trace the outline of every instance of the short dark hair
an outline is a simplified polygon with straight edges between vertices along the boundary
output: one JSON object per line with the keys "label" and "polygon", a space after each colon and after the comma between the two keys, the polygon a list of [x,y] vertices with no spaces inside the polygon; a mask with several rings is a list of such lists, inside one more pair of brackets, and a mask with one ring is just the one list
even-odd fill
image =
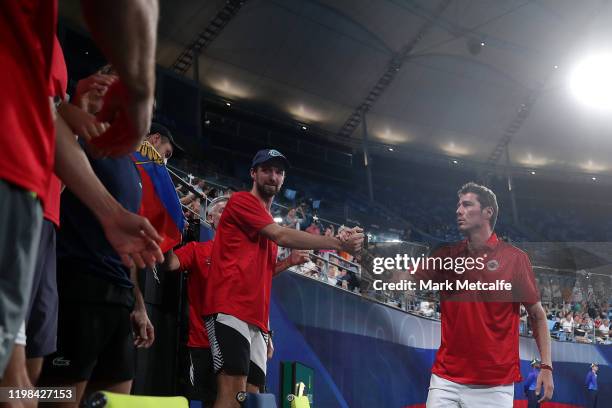
{"label": "short dark hair", "polygon": [[474,182],[469,182],[465,184],[458,190],[457,195],[459,196],[471,193],[475,194],[477,197],[482,209],[487,207],[491,207],[493,211],[490,221],[491,230],[495,228],[499,210],[497,201],[495,193],[490,189],[482,185],[478,184]]}

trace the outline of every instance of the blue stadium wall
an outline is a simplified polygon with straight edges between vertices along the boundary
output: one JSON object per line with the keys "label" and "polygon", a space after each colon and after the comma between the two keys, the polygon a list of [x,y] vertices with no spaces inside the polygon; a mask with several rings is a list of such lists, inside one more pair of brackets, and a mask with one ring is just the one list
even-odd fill
{"label": "blue stadium wall", "polygon": [[[315,372],[314,393],[314,406],[320,408],[351,407],[383,407],[387,408],[424,407],[430,376],[430,371],[440,340],[440,322],[411,315],[339,289],[290,272],[286,272],[274,279],[270,316],[271,326],[275,333],[275,353],[268,366],[268,391],[280,395],[280,361],[299,361],[313,368]],[[612,358],[612,346],[596,346],[553,341],[553,360],[555,368],[555,392],[553,402],[544,404],[543,408],[564,408],[585,406],[584,380],[592,361],[600,363],[599,377],[600,401],[612,401],[612,370],[609,365]],[[534,339],[520,337],[521,367],[525,379],[531,358],[538,355]],[[522,383],[515,384],[515,407],[526,407],[526,400],[522,391]]]}

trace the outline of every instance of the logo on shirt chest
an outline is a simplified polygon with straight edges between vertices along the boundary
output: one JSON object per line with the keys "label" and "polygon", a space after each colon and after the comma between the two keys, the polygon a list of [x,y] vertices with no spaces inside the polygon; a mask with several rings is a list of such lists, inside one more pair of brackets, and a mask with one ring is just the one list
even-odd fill
{"label": "logo on shirt chest", "polygon": [[499,267],[499,263],[497,260],[493,259],[491,260],[489,260],[486,264],[488,270],[491,271],[496,271]]}

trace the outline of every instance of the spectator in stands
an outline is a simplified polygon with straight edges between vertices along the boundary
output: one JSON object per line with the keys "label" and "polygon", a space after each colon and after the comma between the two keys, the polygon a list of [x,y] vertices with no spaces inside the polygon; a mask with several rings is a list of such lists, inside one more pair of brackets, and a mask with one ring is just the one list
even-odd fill
{"label": "spectator in stands", "polygon": [[[183,150],[176,143],[170,131],[162,125],[157,123],[152,123],[149,134],[146,139],[153,147],[161,157],[165,164],[170,159],[176,150]],[[195,187],[197,191],[197,185]]]}
{"label": "spectator in stands", "polygon": [[311,234],[317,235],[321,235],[321,231],[319,222],[317,219],[313,219],[312,223],[307,227],[305,231]]}
{"label": "spectator in stands", "polygon": [[200,237],[200,231],[201,225],[200,221],[201,205],[201,201],[198,197],[189,204],[185,210],[185,214],[187,219],[186,229],[183,238],[184,242],[198,241]]}
{"label": "spectator in stands", "polygon": [[340,274],[339,270],[337,266],[330,262],[328,270],[328,278],[331,279],[336,279],[338,278]]}
{"label": "spectator in stands", "polygon": [[572,336],[574,328],[574,321],[571,312],[567,312],[564,317],[561,321],[561,327],[563,331],[566,335],[569,340]]}
{"label": "spectator in stands", "polygon": [[432,305],[429,301],[421,301],[419,308],[419,314],[420,314],[426,317],[433,318],[435,313],[435,311]]}
{"label": "spectator in stands", "polygon": [[593,320],[589,317],[587,316],[584,320],[582,324],[582,328],[589,333],[591,333],[592,332],[594,327],[593,322]]}
{"label": "spectator in stands", "polygon": [[[181,204],[185,205],[189,205],[191,203],[196,199],[204,199],[208,198],[213,200],[215,197],[210,196],[204,192],[201,188],[198,188],[198,185],[201,185],[205,181],[196,178],[197,182],[195,185],[189,185],[193,191],[187,189],[187,193],[182,197],[180,199]],[[211,191],[208,188],[207,191]]]}
{"label": "spectator in stands", "polygon": [[521,303],[519,312],[520,318],[520,334],[524,335],[528,335],[528,327],[527,318],[528,316],[527,311],[523,304],[522,305]]}
{"label": "spectator in stands", "polygon": [[193,185],[194,189],[201,194],[205,194],[204,193],[206,187],[206,183],[204,179],[200,179],[196,178],[195,180],[194,178]]}
{"label": "spectator in stands", "polygon": [[603,315],[599,314],[594,318],[593,322],[593,326],[596,328],[599,328],[601,325],[604,318]]}
{"label": "spectator in stands", "polygon": [[297,216],[297,212],[296,208],[290,208],[288,212],[283,221],[283,224],[289,228],[297,229],[296,228],[300,221],[298,217]]}
{"label": "spectator in stands", "polygon": [[598,329],[600,330],[605,337],[607,337],[609,333],[610,325],[610,321],[607,319],[603,319],[603,320]]}

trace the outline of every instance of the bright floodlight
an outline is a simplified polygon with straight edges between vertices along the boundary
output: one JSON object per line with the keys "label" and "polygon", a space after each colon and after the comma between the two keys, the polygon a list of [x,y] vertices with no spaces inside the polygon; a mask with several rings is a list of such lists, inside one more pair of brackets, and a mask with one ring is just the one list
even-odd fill
{"label": "bright floodlight", "polygon": [[570,81],[570,86],[573,93],[584,103],[590,106],[601,109],[612,110],[612,54],[603,54],[605,55],[594,56],[587,59],[578,64],[572,73]]}

